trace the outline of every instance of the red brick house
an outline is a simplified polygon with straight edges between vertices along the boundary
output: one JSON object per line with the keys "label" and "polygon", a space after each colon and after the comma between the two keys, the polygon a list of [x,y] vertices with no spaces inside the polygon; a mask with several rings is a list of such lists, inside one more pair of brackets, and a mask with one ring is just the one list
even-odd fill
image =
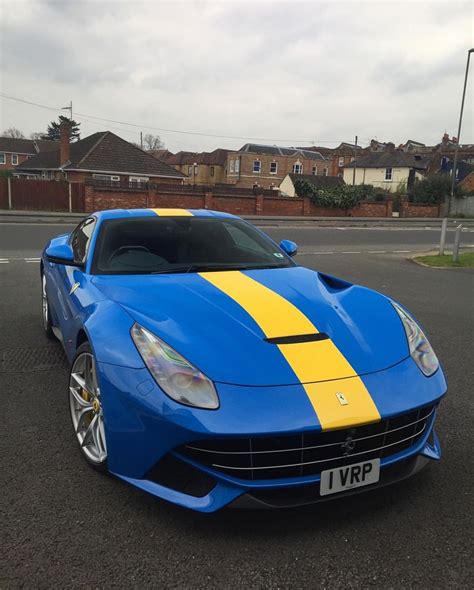
{"label": "red brick house", "polygon": [[33,140],[20,138],[4,137],[0,137],[0,171],[5,170],[16,171],[17,167],[24,163],[28,159],[40,153],[52,150],[56,150],[59,146],[58,142],[43,140]]}
{"label": "red brick house", "polygon": [[113,184],[157,182],[164,183],[182,184],[184,178],[183,174],[111,132],[107,131],[96,133],[78,141],[70,143],[67,130],[62,128],[59,146],[55,150],[37,154],[17,167],[16,174],[23,176],[34,176],[46,179],[66,179],[72,182],[83,182],[89,180]]}

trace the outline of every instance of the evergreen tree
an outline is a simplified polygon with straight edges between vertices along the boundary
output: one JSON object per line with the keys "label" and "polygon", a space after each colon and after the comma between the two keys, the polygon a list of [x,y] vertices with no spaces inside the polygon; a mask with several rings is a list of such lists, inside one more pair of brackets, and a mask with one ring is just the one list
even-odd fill
{"label": "evergreen tree", "polygon": [[69,127],[70,137],[70,141],[79,140],[80,138],[80,123],[66,117],[67,116],[60,115],[58,121],[53,121],[48,125],[47,132],[42,138],[48,140],[59,141],[60,137],[60,125],[63,124],[67,125]]}

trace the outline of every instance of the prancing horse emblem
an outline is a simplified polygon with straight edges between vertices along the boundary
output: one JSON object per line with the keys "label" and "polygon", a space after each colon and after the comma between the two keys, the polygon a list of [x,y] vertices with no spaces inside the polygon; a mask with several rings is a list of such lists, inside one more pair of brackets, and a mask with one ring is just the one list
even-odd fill
{"label": "prancing horse emblem", "polygon": [[336,394],[335,394],[340,404],[344,406],[349,404],[348,400],[345,398],[344,394],[340,392],[336,392]]}
{"label": "prancing horse emblem", "polygon": [[342,452],[343,450],[343,455],[346,456],[350,454],[354,449],[356,443],[349,435],[341,445],[340,448]]}

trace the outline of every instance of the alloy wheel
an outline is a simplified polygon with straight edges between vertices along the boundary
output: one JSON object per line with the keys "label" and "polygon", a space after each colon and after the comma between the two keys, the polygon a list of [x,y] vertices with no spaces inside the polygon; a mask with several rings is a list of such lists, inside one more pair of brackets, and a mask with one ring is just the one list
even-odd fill
{"label": "alloy wheel", "polygon": [[99,465],[105,462],[107,458],[103,412],[98,383],[94,356],[88,352],[83,352],[76,357],[70,374],[69,387],[69,394],[70,408],[73,426],[82,451],[88,460],[95,465]]}

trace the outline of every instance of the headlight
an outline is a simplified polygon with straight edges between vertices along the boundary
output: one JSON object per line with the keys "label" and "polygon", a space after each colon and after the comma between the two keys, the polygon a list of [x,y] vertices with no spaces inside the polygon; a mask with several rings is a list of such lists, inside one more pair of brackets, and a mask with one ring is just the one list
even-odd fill
{"label": "headlight", "polygon": [[181,355],[143,327],[135,323],[131,330],[131,336],[143,360],[158,384],[169,397],[178,402],[190,406],[207,409],[216,409],[220,406],[217,393],[213,384],[205,375],[184,359]]}
{"label": "headlight", "polygon": [[397,312],[403,324],[407,338],[411,356],[425,376],[430,376],[435,373],[439,366],[439,361],[430,344],[427,338],[420,327],[406,311],[392,300],[392,304]]}

